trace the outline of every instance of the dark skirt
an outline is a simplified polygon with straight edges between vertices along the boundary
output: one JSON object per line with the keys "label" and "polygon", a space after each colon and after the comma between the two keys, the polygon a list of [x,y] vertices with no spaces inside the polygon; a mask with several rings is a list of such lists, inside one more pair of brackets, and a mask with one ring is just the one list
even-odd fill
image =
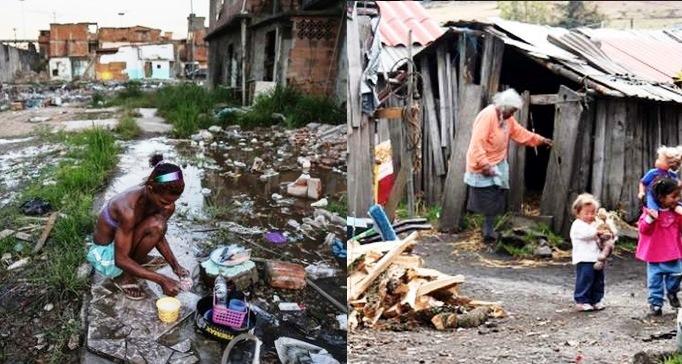
{"label": "dark skirt", "polygon": [[467,210],[484,215],[502,215],[505,211],[506,205],[507,189],[503,189],[498,186],[480,187],[476,187],[468,186],[468,193]]}

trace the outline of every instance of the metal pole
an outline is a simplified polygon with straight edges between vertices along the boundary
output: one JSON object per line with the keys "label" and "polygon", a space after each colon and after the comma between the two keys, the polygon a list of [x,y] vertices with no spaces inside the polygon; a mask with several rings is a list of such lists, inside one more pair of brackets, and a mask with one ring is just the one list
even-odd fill
{"label": "metal pole", "polygon": [[[407,150],[406,155],[407,159],[405,162],[408,169],[407,184],[407,204],[408,214],[409,218],[414,217],[415,198],[414,193],[414,173],[413,168],[412,153],[409,148],[409,135],[403,139],[408,142],[404,148]],[[413,103],[413,73],[414,71],[412,55],[412,30],[410,29],[408,33],[408,85],[407,112],[411,114]],[[410,127],[402,129],[408,133],[410,132]]]}

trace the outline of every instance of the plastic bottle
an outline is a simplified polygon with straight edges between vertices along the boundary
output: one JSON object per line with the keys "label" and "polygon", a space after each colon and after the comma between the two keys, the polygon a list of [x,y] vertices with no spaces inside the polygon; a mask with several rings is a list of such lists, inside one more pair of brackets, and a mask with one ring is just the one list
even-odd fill
{"label": "plastic bottle", "polygon": [[227,285],[226,281],[222,275],[218,275],[215,280],[214,289],[215,301],[217,305],[227,306]]}

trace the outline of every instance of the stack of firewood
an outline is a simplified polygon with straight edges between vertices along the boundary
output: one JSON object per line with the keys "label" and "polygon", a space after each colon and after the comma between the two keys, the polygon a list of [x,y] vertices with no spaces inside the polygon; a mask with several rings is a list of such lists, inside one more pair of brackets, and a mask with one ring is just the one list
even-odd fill
{"label": "stack of firewood", "polygon": [[430,322],[436,329],[441,330],[462,327],[477,327],[489,319],[504,317],[505,313],[499,302],[487,302],[473,300],[460,294],[459,287],[464,281],[464,275],[448,275],[433,269],[423,268],[424,261],[421,257],[409,253],[415,244],[418,233],[414,232],[403,240],[390,241],[361,245],[355,241],[349,241],[347,262],[348,268],[348,301],[352,309],[349,315],[349,325],[352,330],[359,326],[385,328],[398,328],[403,329],[425,322]]}

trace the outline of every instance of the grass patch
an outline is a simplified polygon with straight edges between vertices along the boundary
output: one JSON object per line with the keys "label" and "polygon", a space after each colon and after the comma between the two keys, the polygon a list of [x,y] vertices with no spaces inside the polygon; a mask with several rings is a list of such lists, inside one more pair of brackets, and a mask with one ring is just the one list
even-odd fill
{"label": "grass patch", "polygon": [[234,103],[226,89],[218,88],[210,90],[192,83],[184,83],[179,85],[167,86],[159,89],[155,96],[155,105],[158,109],[160,114],[170,122],[173,126],[173,133],[175,137],[186,138],[200,129],[205,129],[218,122],[213,117],[213,109],[216,104],[223,103]]}
{"label": "grass patch", "polygon": [[123,117],[120,118],[117,127],[113,130],[117,133],[125,140],[130,140],[139,137],[142,131],[135,119],[130,113],[126,112]]}
{"label": "grass patch", "polygon": [[627,252],[632,253],[634,253],[636,249],[638,242],[637,240],[628,238],[626,237],[620,236],[616,244],[616,249]]}
{"label": "grass patch", "polygon": [[[415,216],[423,217],[427,219],[430,224],[436,226],[440,218],[441,206],[430,206],[426,204],[423,200],[417,199],[415,206]],[[409,218],[407,208],[407,204],[403,201],[401,201],[396,209],[396,217],[402,220]]]}
{"label": "grass patch", "polygon": [[250,110],[242,114],[232,114],[233,120],[222,120],[228,122],[235,122],[244,127],[269,126],[275,124],[279,121],[271,116],[274,112],[285,116],[285,123],[288,128],[298,128],[312,122],[339,124],[346,121],[346,113],[329,98],[305,94],[294,88],[278,86],[271,91],[258,96]]}
{"label": "grass patch", "polygon": [[662,364],[682,364],[682,354],[674,354],[664,358],[664,359],[662,362]]}
{"label": "grass patch", "polygon": [[[10,275],[0,271],[1,282],[10,286],[27,286],[16,299],[31,302],[30,308],[44,319],[38,331],[47,333],[48,343],[56,349],[49,353],[51,362],[65,362],[73,353],[67,354],[63,351],[72,335],[80,331],[79,315],[82,295],[89,285],[87,279],[78,279],[77,269],[85,260],[85,237],[93,232],[94,218],[92,213],[93,197],[104,185],[116,164],[118,151],[113,134],[99,127],[76,134],[61,135],[69,151],[67,158],[56,166],[47,167],[31,186],[27,187],[18,200],[22,202],[32,198],[40,198],[48,201],[59,216],[41,255],[46,256],[46,261],[35,256],[25,268]],[[7,228],[15,229],[25,224],[17,206],[9,206],[0,211],[0,222]],[[29,249],[15,250],[16,242],[11,238],[0,241],[0,251],[13,253],[13,261],[30,254],[31,246],[25,245]],[[0,321],[21,315],[17,312],[0,312]],[[53,302],[55,309],[48,313],[42,312],[42,305]],[[56,181],[55,185],[41,185],[46,178]],[[33,355],[29,353],[16,352],[12,355]]]}

